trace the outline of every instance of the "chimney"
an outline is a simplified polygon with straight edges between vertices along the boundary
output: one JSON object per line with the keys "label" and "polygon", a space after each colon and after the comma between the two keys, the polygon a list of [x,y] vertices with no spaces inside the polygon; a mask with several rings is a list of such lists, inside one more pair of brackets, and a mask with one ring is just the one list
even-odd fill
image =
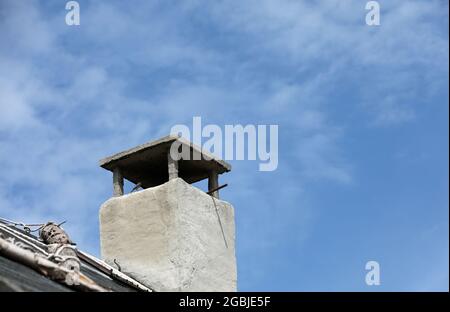
{"label": "chimney", "polygon": [[[109,264],[157,291],[236,291],[237,275],[236,271],[234,210],[232,205],[219,199],[218,175],[231,170],[231,166],[225,162],[214,157],[179,137],[170,136],[147,143],[104,159],[100,161],[100,166],[113,173],[113,196],[100,207],[100,223],[101,257]],[[190,156],[176,161],[170,155],[170,149],[173,143],[177,143],[182,148],[186,148]],[[123,187],[124,178],[143,188],[125,195]],[[207,193],[189,184],[209,178]]]}

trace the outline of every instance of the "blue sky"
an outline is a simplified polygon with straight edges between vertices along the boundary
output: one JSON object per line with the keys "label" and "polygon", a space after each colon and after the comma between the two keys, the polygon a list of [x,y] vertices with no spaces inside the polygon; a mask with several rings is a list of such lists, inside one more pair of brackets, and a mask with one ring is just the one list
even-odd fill
{"label": "blue sky", "polygon": [[[381,1],[381,26],[372,28],[365,24],[365,1],[158,1],[81,1],[81,26],[72,28],[65,24],[65,1],[0,1],[0,216],[27,222],[68,221],[65,227],[80,247],[94,254],[99,255],[98,208],[111,194],[111,175],[96,164],[101,157],[168,134],[172,125],[179,123],[191,125],[193,116],[200,116],[205,124],[279,124],[279,166],[275,172],[259,172],[257,161],[232,161],[233,171],[220,179],[229,185],[220,195],[235,206],[237,231],[238,288],[242,291],[256,290],[289,291],[391,291],[448,290],[449,280],[449,153],[449,100],[448,1]],[[381,286],[365,285],[365,262],[377,260],[381,267]]]}

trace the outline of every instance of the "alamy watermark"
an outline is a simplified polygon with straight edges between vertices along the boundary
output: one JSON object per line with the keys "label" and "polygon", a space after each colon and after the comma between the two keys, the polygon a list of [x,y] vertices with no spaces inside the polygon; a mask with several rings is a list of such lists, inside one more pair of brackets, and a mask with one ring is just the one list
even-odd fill
{"label": "alamy watermark", "polygon": [[380,277],[380,266],[378,262],[376,261],[371,260],[366,263],[365,268],[365,269],[369,271],[367,272],[365,277],[365,281],[368,286],[378,286],[381,284]]}
{"label": "alamy watermark", "polygon": [[65,9],[68,10],[65,17],[65,21],[68,26],[79,26],[80,24],[80,6],[78,2],[76,1],[68,1],[66,4]]}
{"label": "alamy watermark", "polygon": [[379,26],[380,24],[380,4],[376,1],[368,1],[366,4],[365,9],[369,11],[366,15],[365,21],[368,26]]}
{"label": "alamy watermark", "polygon": [[[229,160],[259,160],[259,171],[273,171],[277,169],[278,165],[278,125],[244,125],[239,124],[233,125],[224,125],[224,132],[220,126],[213,124],[202,125],[201,117],[193,116],[192,131],[187,125],[177,124],[171,128],[171,135],[180,136],[200,147],[204,151],[208,152],[222,159]],[[188,147],[175,140],[171,147],[170,152],[172,159],[177,160],[183,159],[186,160],[200,160],[201,156],[195,153],[192,156]],[[210,160],[207,155],[203,155],[206,160]]]}
{"label": "alamy watermark", "polygon": [[[68,26],[80,26],[80,6],[78,1],[68,1],[65,6],[65,8],[68,12],[66,14],[65,21]],[[365,21],[368,26],[380,26],[380,5],[378,1],[368,1],[365,6],[365,9],[369,11],[366,15]]]}

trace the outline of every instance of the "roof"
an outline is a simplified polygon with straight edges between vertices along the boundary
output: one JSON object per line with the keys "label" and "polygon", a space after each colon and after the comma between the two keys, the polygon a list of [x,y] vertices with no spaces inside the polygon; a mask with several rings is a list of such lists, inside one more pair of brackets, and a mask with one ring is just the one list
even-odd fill
{"label": "roof", "polygon": [[[116,168],[120,168],[124,178],[136,184],[141,183],[142,187],[146,188],[162,184],[168,181],[167,156],[171,146],[175,141],[179,142],[181,146],[188,146],[191,156],[189,160],[183,159],[179,161],[179,176],[189,183],[193,183],[208,178],[211,171],[215,171],[220,174],[231,170],[231,165],[224,161],[219,159],[206,151],[187,141],[180,137],[170,135],[160,139],[143,144],[103,159],[99,163],[102,168],[112,171]],[[201,160],[193,160],[194,153],[201,156]]]}
{"label": "roof", "polygon": [[[23,228],[0,219],[0,292],[5,291],[51,291],[66,292],[83,290],[84,291],[105,291],[122,292],[153,291],[137,281],[93,256],[81,251],[74,247],[80,266],[81,286],[72,284],[66,279],[53,278],[56,276],[49,274],[48,266],[58,269],[58,264],[50,261],[53,255],[49,250],[49,246]],[[40,259],[34,263],[25,260],[27,254],[34,258],[38,257]]]}

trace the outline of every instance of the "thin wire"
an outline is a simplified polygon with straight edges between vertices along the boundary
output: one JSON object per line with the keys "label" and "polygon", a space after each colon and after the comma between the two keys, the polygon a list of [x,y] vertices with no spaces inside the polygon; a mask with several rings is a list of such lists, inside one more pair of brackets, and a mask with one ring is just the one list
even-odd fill
{"label": "thin wire", "polygon": [[[35,232],[43,228],[45,224],[46,223],[32,224],[26,224],[22,222],[17,222],[3,218],[0,218],[0,221],[15,226],[19,226],[23,227],[26,232]],[[31,227],[39,227],[37,228],[31,231]],[[63,224],[65,222],[64,220]]]}
{"label": "thin wire", "polygon": [[26,224],[22,222],[17,222],[2,218],[0,218],[0,220],[6,223],[16,226],[18,225],[24,227],[30,227],[41,226],[46,225],[42,223],[36,224]]}
{"label": "thin wire", "polygon": [[224,231],[221,220],[216,203],[214,196],[211,196],[212,199],[215,207],[215,209],[217,216],[218,220],[221,230],[225,245],[228,250],[228,246]]}
{"label": "thin wire", "polygon": [[62,222],[56,225],[59,227],[67,222],[66,220]]}
{"label": "thin wire", "polygon": [[24,226],[26,224],[22,223],[18,223],[7,219],[1,218],[0,219],[0,220],[4,222],[4,223],[8,223],[12,225],[20,225]]}
{"label": "thin wire", "polygon": [[37,228],[33,230],[30,230],[30,232],[35,232],[41,230],[44,226],[44,224],[42,225]]}
{"label": "thin wire", "polygon": [[15,237],[23,241],[27,244],[31,245],[44,254],[49,254],[44,249],[46,245],[41,242],[37,240],[33,240],[33,242],[31,242],[31,238],[14,229],[6,225],[0,224],[0,228],[1,228],[11,234]]}
{"label": "thin wire", "polygon": [[120,265],[117,261],[116,259],[113,259],[114,264],[117,266],[119,272],[123,271],[122,270]]}

